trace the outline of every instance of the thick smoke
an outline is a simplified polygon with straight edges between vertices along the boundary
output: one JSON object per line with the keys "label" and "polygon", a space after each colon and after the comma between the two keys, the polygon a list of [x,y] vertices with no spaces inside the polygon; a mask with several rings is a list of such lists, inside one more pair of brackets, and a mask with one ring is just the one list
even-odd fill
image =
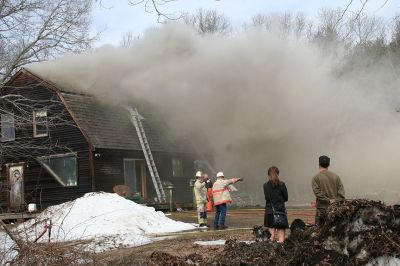
{"label": "thick smoke", "polygon": [[[338,56],[328,56],[313,45],[296,40],[278,38],[266,32],[257,31],[238,34],[232,37],[200,36],[182,25],[167,25],[160,29],[150,31],[130,48],[103,47],[90,54],[67,56],[57,61],[39,64],[32,68],[42,76],[65,86],[76,88],[77,90],[99,95],[106,101],[114,102],[129,98],[150,103],[178,137],[184,137],[181,132],[192,132],[193,140],[201,151],[203,147],[212,147],[215,167],[222,170],[228,175],[244,177],[246,181],[239,187],[250,193],[255,201],[262,202],[262,184],[265,180],[268,167],[275,165],[281,169],[281,179],[287,183],[290,200],[307,202],[313,199],[310,183],[312,176],[317,173],[318,156],[324,154],[331,156],[331,169],[342,177],[348,197],[378,197],[382,199],[399,201],[400,171],[400,114],[396,112],[397,95],[400,82],[394,78],[393,71],[384,64],[375,66],[367,72],[354,70],[350,73],[338,73],[337,66],[341,64]],[[200,132],[207,138],[197,139],[196,132]]]}

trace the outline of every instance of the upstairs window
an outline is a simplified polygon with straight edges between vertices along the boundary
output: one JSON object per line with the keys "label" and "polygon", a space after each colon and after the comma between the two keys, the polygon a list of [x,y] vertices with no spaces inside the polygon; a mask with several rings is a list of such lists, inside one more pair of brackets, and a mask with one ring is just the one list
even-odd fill
{"label": "upstairs window", "polygon": [[173,177],[183,177],[183,160],[180,158],[172,158],[172,171]]}
{"label": "upstairs window", "polygon": [[57,155],[37,158],[38,162],[58,181],[61,185],[66,187],[69,186],[77,186],[77,158],[76,154],[63,154],[61,155]]}
{"label": "upstairs window", "polygon": [[5,142],[6,141],[11,141],[15,140],[15,128],[14,115],[12,114],[1,114],[1,141]]}
{"label": "upstairs window", "polygon": [[47,116],[47,110],[45,109],[40,109],[42,110],[37,110],[33,111],[33,127],[34,137],[39,137],[46,136],[48,135]]}

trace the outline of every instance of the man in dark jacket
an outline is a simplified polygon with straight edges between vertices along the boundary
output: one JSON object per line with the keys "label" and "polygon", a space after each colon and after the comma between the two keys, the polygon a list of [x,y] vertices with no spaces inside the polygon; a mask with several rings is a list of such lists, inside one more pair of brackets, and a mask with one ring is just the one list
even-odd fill
{"label": "man in dark jacket", "polygon": [[327,169],[330,165],[330,158],[324,155],[319,157],[319,173],[312,178],[312,188],[314,193],[316,197],[316,217],[315,222],[317,226],[321,226],[325,221],[326,210],[329,205],[337,200],[341,200],[345,199],[345,193],[343,185],[339,176],[332,172]]}

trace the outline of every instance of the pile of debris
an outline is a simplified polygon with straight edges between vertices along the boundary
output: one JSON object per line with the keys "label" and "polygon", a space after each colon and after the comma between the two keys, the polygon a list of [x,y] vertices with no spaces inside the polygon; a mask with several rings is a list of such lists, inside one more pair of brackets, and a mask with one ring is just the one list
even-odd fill
{"label": "pile of debris", "polygon": [[364,200],[349,200],[333,204],[328,208],[326,223],[321,228],[311,227],[298,227],[292,231],[290,236],[283,245],[273,242],[265,241],[248,244],[234,240],[226,241],[224,251],[216,257],[207,260],[198,255],[193,254],[183,258],[161,253],[153,254],[150,259],[155,265],[160,265],[165,257],[168,265],[263,265],[363,265],[367,264],[376,265],[392,265],[400,262],[400,213],[392,208],[387,206],[380,202]]}

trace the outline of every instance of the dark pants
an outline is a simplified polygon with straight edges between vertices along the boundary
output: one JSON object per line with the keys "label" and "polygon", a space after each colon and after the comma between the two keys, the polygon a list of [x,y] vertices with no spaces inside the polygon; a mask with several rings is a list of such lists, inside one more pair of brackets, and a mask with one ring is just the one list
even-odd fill
{"label": "dark pants", "polygon": [[215,206],[215,212],[214,223],[214,227],[223,226],[225,225],[225,220],[227,208],[227,206],[225,202],[224,204],[222,204]]}
{"label": "dark pants", "polygon": [[316,209],[315,224],[317,226],[321,226],[325,223],[326,215],[326,209],[324,208],[318,208]]}

